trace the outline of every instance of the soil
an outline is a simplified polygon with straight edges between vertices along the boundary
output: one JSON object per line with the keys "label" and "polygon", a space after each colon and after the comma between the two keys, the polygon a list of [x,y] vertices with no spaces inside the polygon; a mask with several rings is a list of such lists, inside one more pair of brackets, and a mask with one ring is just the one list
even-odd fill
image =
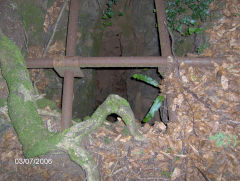
{"label": "soil", "polygon": [[[96,87],[97,91],[96,96],[96,106],[97,106],[103,102],[109,94],[117,94],[125,98],[127,98],[127,89],[126,85],[127,75],[127,70],[121,69],[116,69],[111,68],[113,69],[96,69]],[[108,56],[108,57],[113,56],[122,56],[121,33],[120,29],[121,28],[116,25],[111,27],[107,27],[104,32],[103,35],[102,41],[99,53],[99,56],[103,57]]]}

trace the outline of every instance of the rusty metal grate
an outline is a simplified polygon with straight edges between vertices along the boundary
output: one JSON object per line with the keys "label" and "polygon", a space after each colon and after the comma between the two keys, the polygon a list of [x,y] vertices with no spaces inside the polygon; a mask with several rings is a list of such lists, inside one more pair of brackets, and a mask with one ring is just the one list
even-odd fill
{"label": "rusty metal grate", "polygon": [[[166,18],[165,11],[164,0],[155,0],[155,3],[157,11],[157,15],[159,38],[162,56],[156,57],[83,57],[75,56],[77,34],[78,18],[79,0],[71,0],[70,9],[67,40],[66,55],[64,58],[50,59],[52,58],[34,59],[26,59],[27,68],[53,68],[57,71],[60,76],[64,77],[63,97],[62,104],[62,109],[61,126],[62,130],[63,130],[71,126],[72,114],[72,105],[73,87],[73,83],[74,77],[84,77],[83,73],[80,68],[108,67],[158,67],[159,71],[167,73],[171,73],[167,70],[172,70],[174,65],[173,58],[171,54],[171,48],[169,34],[166,25]],[[217,62],[221,62],[224,60],[220,58],[182,58],[178,57],[179,63],[184,62],[185,64],[198,65],[211,65],[211,61]],[[173,97],[172,94],[166,94],[169,106],[172,102]],[[169,110],[169,120],[175,120],[175,114]]]}

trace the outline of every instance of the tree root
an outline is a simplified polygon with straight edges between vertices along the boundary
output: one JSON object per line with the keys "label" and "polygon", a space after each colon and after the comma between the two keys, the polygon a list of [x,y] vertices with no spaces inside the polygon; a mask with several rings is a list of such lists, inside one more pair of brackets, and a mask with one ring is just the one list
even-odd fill
{"label": "tree root", "polygon": [[17,46],[2,33],[0,28],[0,66],[3,76],[6,80],[9,89],[8,106],[9,113],[12,124],[18,136],[19,140],[23,146],[23,150],[25,157],[33,157],[45,154],[51,151],[62,149],[67,152],[72,160],[85,169],[88,181],[96,181],[100,180],[99,173],[93,159],[84,148],[82,148],[80,144],[84,137],[92,132],[102,125],[108,115],[114,113],[121,117],[125,123],[134,139],[138,141],[145,141],[144,137],[139,132],[136,127],[134,115],[128,102],[123,98],[117,95],[110,95],[97,109],[89,119],[83,122],[76,124],[71,127],[66,129],[60,133],[53,134],[47,131],[43,124],[42,120],[37,111],[36,103],[34,97],[34,92],[24,60]]}
{"label": "tree root", "polygon": [[99,180],[99,174],[96,166],[94,162],[92,157],[87,153],[87,151],[82,148],[79,143],[81,143],[82,139],[103,124],[106,119],[108,115],[114,113],[121,117],[125,123],[134,139],[138,141],[144,141],[145,139],[139,132],[136,128],[135,119],[132,111],[128,102],[123,98],[117,95],[109,95],[107,99],[101,104],[89,119],[83,122],[77,124],[71,127],[70,129],[64,137],[64,139],[56,146],[60,149],[67,151],[69,154],[71,159],[78,164],[83,167],[87,174],[88,181],[92,181]]}

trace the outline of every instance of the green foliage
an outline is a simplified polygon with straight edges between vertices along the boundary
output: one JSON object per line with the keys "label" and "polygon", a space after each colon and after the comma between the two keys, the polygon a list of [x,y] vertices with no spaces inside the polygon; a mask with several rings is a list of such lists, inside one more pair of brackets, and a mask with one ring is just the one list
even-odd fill
{"label": "green foliage", "polygon": [[203,53],[204,49],[206,49],[208,45],[209,44],[205,43],[203,44],[199,47],[198,47],[197,51],[199,55],[200,54]]}
{"label": "green foliage", "polygon": [[154,102],[151,107],[149,112],[147,114],[143,120],[144,123],[148,122],[148,121],[154,117],[155,113],[155,111],[156,113],[162,104],[163,99],[164,101],[164,96],[160,95],[154,100]]}
{"label": "green foliage", "polygon": [[236,147],[237,143],[237,137],[234,135],[224,134],[221,132],[218,133],[209,137],[210,141],[215,141],[216,139],[216,146],[219,147],[223,146],[226,140],[225,148],[227,148],[232,142],[233,147]]}
{"label": "green foliage", "polygon": [[199,33],[202,31],[202,28],[195,28],[189,27],[188,31],[189,29],[189,34],[192,35],[194,33],[198,34]]}
{"label": "green foliage", "polygon": [[166,177],[171,178],[171,173],[166,171],[162,171],[161,174],[163,176],[168,176]]}
{"label": "green foliage", "polygon": [[[103,21],[104,20],[103,24],[103,28],[107,26],[112,26],[111,18],[114,16],[113,7],[115,4],[116,6],[119,0],[108,0],[107,4],[107,8],[102,17]],[[118,16],[123,16],[123,13],[121,12],[119,12]]]}
{"label": "green foliage", "polygon": [[[148,122],[149,120],[153,118],[155,114],[159,109],[162,104],[163,99],[164,101],[164,97],[163,95],[159,95],[154,101],[149,111],[143,120],[144,123]],[[145,75],[139,74],[134,74],[133,77],[135,79],[140,80],[153,86],[159,88],[158,86],[158,82],[150,77],[149,77]]]}
{"label": "green foliage", "polygon": [[158,88],[158,82],[150,77],[145,75],[139,74],[134,74],[133,77],[135,79],[140,80],[153,86]]}
{"label": "green foliage", "polygon": [[119,12],[118,16],[123,16],[123,12]]}
{"label": "green foliage", "polygon": [[173,150],[172,149],[170,146],[167,150],[167,153],[169,153]]}
{"label": "green foliage", "polygon": [[192,35],[194,33],[198,33],[202,31],[201,26],[202,22],[206,21],[207,17],[211,16],[210,15],[210,11],[209,6],[214,0],[170,0],[167,5],[166,10],[168,25],[171,29],[181,33],[181,35],[186,36]]}

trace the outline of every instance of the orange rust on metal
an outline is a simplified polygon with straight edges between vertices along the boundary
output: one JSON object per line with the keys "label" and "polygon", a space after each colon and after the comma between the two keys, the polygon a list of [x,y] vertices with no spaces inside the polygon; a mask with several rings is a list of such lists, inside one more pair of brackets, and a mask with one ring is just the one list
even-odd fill
{"label": "orange rust on metal", "polygon": [[169,35],[167,28],[167,25],[165,11],[165,1],[163,0],[155,0],[155,4],[157,12],[157,14],[158,30],[160,42],[161,48],[161,55],[166,57],[167,56],[171,55],[171,49]]}
{"label": "orange rust on metal", "polygon": [[41,68],[39,69],[44,68],[53,68],[53,59],[51,58],[36,58],[32,59],[25,59],[26,64],[27,68]]}
{"label": "orange rust on metal", "polygon": [[63,130],[71,126],[72,124],[72,104],[73,94],[74,74],[71,70],[67,70],[69,71],[65,71],[64,76],[64,84],[63,91],[62,108],[61,125],[61,129]]}
{"label": "orange rust on metal", "polygon": [[[57,63],[55,62],[56,65],[54,67],[60,75],[64,76],[64,82],[62,106],[61,128],[63,130],[71,126],[72,124],[72,106],[73,88],[74,76],[82,77],[84,76],[81,70],[80,69],[73,66],[69,66],[65,67],[62,62]],[[74,56],[76,52],[76,40],[77,38],[78,20],[79,0],[71,0],[70,5],[70,10],[68,26],[67,40],[66,55],[67,56]]]}
{"label": "orange rust on metal", "polygon": [[[67,57],[51,59],[52,58],[34,59],[26,59],[26,62],[27,68],[50,68],[57,67],[58,65],[62,66],[79,67],[83,68],[112,67],[155,67],[168,66],[172,66],[172,63],[168,61],[167,57],[154,56],[144,57],[85,57],[76,56],[72,57]],[[208,66],[212,65],[212,62],[220,63],[221,64],[223,62],[224,58],[212,58],[208,57],[196,58],[181,57],[177,57],[179,63],[183,63],[189,65]],[[165,72],[166,70],[162,71]]]}
{"label": "orange rust on metal", "polygon": [[70,70],[73,72],[73,77],[79,77],[79,78],[83,76],[82,71],[80,69],[79,63],[78,61],[73,59],[72,57],[68,57],[67,61],[65,58],[63,58],[53,59],[53,66],[56,71],[59,75],[59,76],[64,77],[65,71]]}
{"label": "orange rust on metal", "polygon": [[68,24],[67,42],[66,52],[66,56],[75,56],[76,50],[76,41],[77,37],[78,21],[78,17],[79,5],[80,1],[78,0],[71,0],[70,5],[69,21]]}
{"label": "orange rust on metal", "polygon": [[[155,4],[157,12],[158,29],[160,42],[161,51],[161,55],[164,56],[171,56],[171,50],[169,34],[168,32],[167,25],[165,10],[165,4],[164,0],[155,0]],[[171,110],[170,106],[173,102],[173,98],[174,98],[172,93],[166,93],[166,97],[168,104],[168,112],[169,120],[171,121],[175,121],[177,120],[176,113]],[[174,68],[174,66],[175,62],[169,62],[170,65],[166,68],[169,72],[166,73],[168,74],[175,69]],[[166,88],[168,91],[169,84],[170,83],[166,82]],[[161,67],[158,68],[159,74],[161,70],[162,71]]]}

